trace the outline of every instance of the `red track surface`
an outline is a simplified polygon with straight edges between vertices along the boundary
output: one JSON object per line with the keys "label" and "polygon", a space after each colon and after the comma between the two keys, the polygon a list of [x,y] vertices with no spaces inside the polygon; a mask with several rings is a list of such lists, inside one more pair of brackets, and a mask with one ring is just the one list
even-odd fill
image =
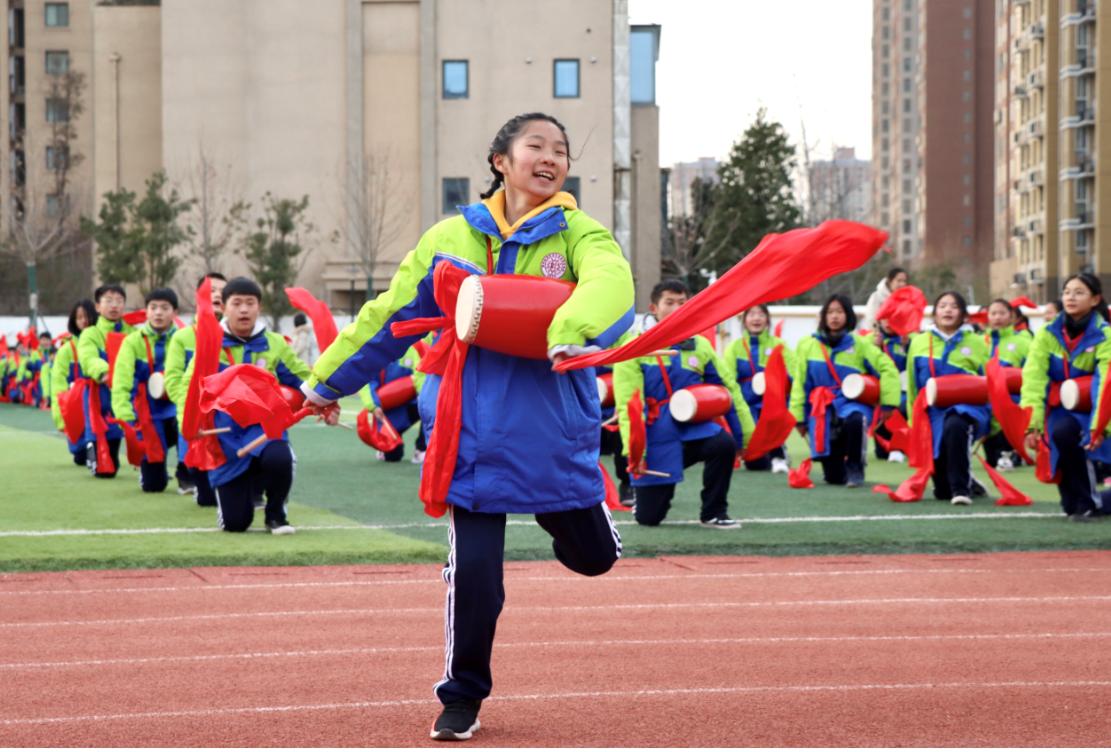
{"label": "red track surface", "polygon": [[[495,650],[495,687],[474,742],[484,746],[1101,746],[1111,740],[1106,698],[1111,690],[1111,553],[1085,552],[948,556],[781,558],[682,558],[624,561],[603,579],[577,578],[553,563],[509,564],[506,602]],[[430,688],[442,671],[442,584],[436,567],[356,567],[85,572],[0,575],[0,746],[407,746],[423,744],[438,709]]]}

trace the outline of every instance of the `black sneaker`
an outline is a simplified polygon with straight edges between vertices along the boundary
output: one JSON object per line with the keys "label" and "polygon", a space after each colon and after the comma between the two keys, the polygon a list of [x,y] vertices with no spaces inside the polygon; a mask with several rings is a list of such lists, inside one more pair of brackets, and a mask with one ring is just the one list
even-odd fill
{"label": "black sneaker", "polygon": [[848,488],[856,488],[861,487],[864,483],[864,474],[863,469],[851,468],[851,467],[847,469],[847,479],[845,485]]}
{"label": "black sneaker", "polygon": [[461,700],[446,704],[436,721],[430,734],[431,739],[442,741],[463,741],[471,738],[474,732],[479,729],[481,725],[478,719],[478,713],[482,702],[478,700]]}
{"label": "black sneaker", "polygon": [[734,520],[724,516],[719,516],[719,517],[701,521],[699,524],[704,527],[715,529],[731,529],[740,527],[740,523]]}
{"label": "black sneaker", "polygon": [[981,498],[987,496],[987,488],[974,477],[971,477],[971,498]]}
{"label": "black sneaker", "polygon": [[1092,513],[1090,510],[1086,512],[1069,514],[1067,519],[1072,522],[1081,523],[1088,523],[1100,521],[1100,517]]}
{"label": "black sneaker", "polygon": [[629,483],[625,482],[621,482],[619,486],[619,496],[620,500],[624,505],[629,506],[635,503],[635,494],[633,489]]}

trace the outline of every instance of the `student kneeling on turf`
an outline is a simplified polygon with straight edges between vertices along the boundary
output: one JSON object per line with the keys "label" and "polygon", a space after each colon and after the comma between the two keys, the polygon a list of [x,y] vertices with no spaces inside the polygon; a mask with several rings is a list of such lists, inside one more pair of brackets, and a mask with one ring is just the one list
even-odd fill
{"label": "student kneeling on turf", "polygon": [[[132,424],[141,431],[145,428],[138,417],[148,413],[162,447],[163,454],[161,462],[151,462],[145,456],[140,465],[140,486],[143,492],[160,493],[167,487],[166,452],[177,440],[176,406],[166,393],[164,382],[164,369],[167,346],[170,339],[177,330],[174,320],[178,305],[177,295],[171,288],[159,288],[150,293],[145,297],[147,322],[126,337],[117,356],[111,390],[113,412],[117,420]],[[150,437],[143,435],[144,443]]]}
{"label": "student kneeling on turf", "polygon": [[[216,410],[215,426],[231,430],[218,435],[225,462],[207,474],[215,493],[220,527],[227,532],[243,532],[249,528],[254,517],[253,488],[265,491],[265,525],[272,533],[281,535],[296,532],[287,520],[285,507],[292,484],[295,458],[286,433],[278,440],[268,440],[241,458],[236,456],[238,450],[263,434],[260,425],[241,426],[225,413]],[[273,373],[280,383],[299,390],[303,380],[308,378],[310,370],[294,353],[282,335],[269,331],[259,319],[262,291],[256,283],[244,277],[237,277],[229,281],[223,290],[224,318],[222,324],[224,332],[219,370],[241,363],[248,363]],[[193,378],[195,358],[187,368],[185,385]]]}
{"label": "student kneeling on turf", "polygon": [[[697,336],[675,345],[678,354],[666,358],[649,356],[615,364],[613,370],[615,400],[624,447],[629,447],[628,401],[638,391],[646,409],[647,449],[639,467],[629,467],[636,498],[635,515],[638,524],[653,526],[660,524],[668,512],[676,485],[683,480],[683,469],[699,462],[704,462],[701,519],[702,526],[718,529],[736,528],[739,524],[727,515],[727,499],[735,457],[755,428],[749,408],[735,382],[707,339]],[[726,386],[733,399],[733,406],[724,416],[730,428],[727,432],[717,422],[679,423],[672,418],[667,404],[674,391],[704,382]],[[689,290],[681,281],[672,279],[659,282],[652,291],[650,311],[660,322],[688,300]],[[668,473],[666,477],[642,474],[645,469]]]}

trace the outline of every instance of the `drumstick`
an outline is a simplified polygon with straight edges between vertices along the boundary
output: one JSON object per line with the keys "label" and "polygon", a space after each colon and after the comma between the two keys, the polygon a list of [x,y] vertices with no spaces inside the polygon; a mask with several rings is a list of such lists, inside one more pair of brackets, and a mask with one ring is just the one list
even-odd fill
{"label": "drumstick", "polygon": [[671,476],[669,473],[646,469],[638,474],[658,477],[662,477],[666,478]]}
{"label": "drumstick", "polygon": [[615,412],[615,414],[600,424],[604,426],[612,424],[618,420],[618,416]]}
{"label": "drumstick", "polygon": [[[236,453],[237,457],[241,458],[248,454],[269,440],[265,432],[258,437],[242,447]],[[293,420],[287,428],[287,429],[309,415],[313,409],[309,407],[303,407],[293,414]]]}
{"label": "drumstick", "polygon": [[223,428],[204,429],[197,431],[197,437],[201,437],[222,434],[230,432],[232,429],[229,427],[221,427]]}
{"label": "drumstick", "polygon": [[671,357],[679,354],[679,350],[669,349],[663,349],[650,352],[641,357]]}

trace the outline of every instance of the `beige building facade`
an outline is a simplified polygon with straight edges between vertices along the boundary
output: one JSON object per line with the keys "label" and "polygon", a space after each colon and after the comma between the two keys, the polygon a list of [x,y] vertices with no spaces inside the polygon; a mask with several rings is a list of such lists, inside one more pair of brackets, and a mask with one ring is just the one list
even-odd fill
{"label": "beige building facade", "polygon": [[[511,116],[536,110],[554,115],[568,128],[573,160],[566,189],[575,194],[582,208],[611,229],[633,264],[641,305],[659,274],[662,215],[654,73],[661,29],[628,24],[627,0],[572,0],[557,7],[531,0],[171,0],[151,5],[116,5],[80,0],[65,4],[70,19],[66,40],[73,64],[89,72],[88,107],[81,123],[88,191],[84,214],[96,213],[96,197],[121,186],[138,192],[149,175],[162,168],[185,197],[205,197],[211,213],[242,199],[258,207],[264,194],[295,199],[307,194],[313,231],[301,238],[307,250],[298,282],[342,310],[360,305],[368,289],[381,291],[424,229],[455,212],[455,204],[474,202],[490,181],[487,148],[498,128]],[[44,0],[6,0],[27,18],[43,13]],[[41,114],[29,96],[21,113],[30,133]],[[221,264],[228,273],[246,272],[245,261],[230,253]],[[25,42],[29,61],[56,41]],[[181,276],[183,286],[200,270],[191,258]],[[11,195],[11,170],[4,169],[3,192]],[[212,222],[196,209],[190,223]]]}
{"label": "beige building facade", "polygon": [[1099,196],[1108,190],[1111,172],[1106,165],[1111,157],[1111,112],[1098,103],[1111,101],[1111,28],[1097,19],[1097,0],[1001,0],[996,7],[1002,22],[997,28],[997,44],[1004,33],[1010,37],[1010,54],[1005,68],[1011,97],[1007,113],[1012,133],[997,156],[996,175],[1009,171],[1006,202],[1010,205],[1009,244],[996,246],[991,276],[992,290],[999,294],[1019,292],[1042,302],[1057,297],[1064,278],[1083,270],[1111,280],[1111,250],[1102,250],[1100,240],[1111,228],[1111,211],[1101,207]]}

